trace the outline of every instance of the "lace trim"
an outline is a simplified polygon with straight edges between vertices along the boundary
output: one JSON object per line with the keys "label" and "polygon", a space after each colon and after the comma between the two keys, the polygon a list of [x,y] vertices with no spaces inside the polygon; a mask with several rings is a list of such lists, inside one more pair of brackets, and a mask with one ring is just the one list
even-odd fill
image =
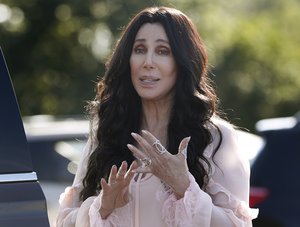
{"label": "lace trim", "polygon": [[[107,219],[102,219],[100,214],[99,211],[101,204],[101,200],[100,195],[95,198],[89,210],[89,213],[91,226],[105,226],[109,227],[113,226],[124,227],[130,226],[130,207],[129,203],[127,204],[123,207],[116,209],[109,215]],[[60,206],[61,204],[61,209],[66,210],[76,207],[79,207],[82,202],[80,201],[79,200],[79,196],[78,196],[81,189],[80,187],[72,186],[65,188],[65,192],[61,194],[59,200]],[[72,223],[75,223],[77,213],[75,213],[73,218],[72,216]]]}
{"label": "lace trim", "polygon": [[124,206],[120,208],[115,209],[106,219],[102,219],[101,214],[100,216],[99,210],[101,206],[101,192],[100,195],[95,199],[90,208],[89,211],[90,220],[91,226],[98,226],[109,227],[113,226],[122,227],[126,227],[130,226],[130,216],[131,218],[130,211],[130,202],[128,203]]}
{"label": "lace trim", "polygon": [[172,190],[165,182],[161,181],[161,182],[163,186],[162,190],[158,190],[156,193],[156,200],[159,202],[164,201],[172,194]]}
{"label": "lace trim", "polygon": [[[173,227],[178,226],[182,227],[185,226],[190,226],[192,220],[194,216],[198,211],[199,205],[203,202],[201,196],[199,196],[199,188],[195,181],[194,177],[190,173],[189,175],[190,185],[186,191],[182,199],[177,200],[176,196],[172,193],[164,202],[162,212],[162,216],[166,224]],[[166,193],[160,195],[166,196],[168,192],[164,192]]]}
{"label": "lace trim", "polygon": [[[59,202],[60,206],[59,209],[59,213],[57,219],[57,223],[59,223],[63,221],[61,218],[61,217],[68,216],[70,217],[69,222],[75,225],[77,214],[78,209],[81,203],[79,200],[78,195],[80,190],[78,187],[70,186],[64,189],[66,190],[60,195]],[[58,224],[56,225],[60,226],[62,225]]]}
{"label": "lace trim", "polygon": [[237,217],[245,221],[248,221],[253,219],[257,217],[258,215],[258,209],[249,208],[248,204],[246,202],[242,201],[237,198],[229,191],[221,185],[217,183],[212,179],[211,178],[206,187],[206,190],[212,197],[218,194],[224,198],[218,203],[214,202],[215,205],[226,208],[230,209]]}
{"label": "lace trim", "polygon": [[75,186],[70,186],[65,189],[64,193],[61,194],[59,199],[59,203],[62,209],[63,208],[72,208],[77,206],[81,203],[79,199],[80,188]]}

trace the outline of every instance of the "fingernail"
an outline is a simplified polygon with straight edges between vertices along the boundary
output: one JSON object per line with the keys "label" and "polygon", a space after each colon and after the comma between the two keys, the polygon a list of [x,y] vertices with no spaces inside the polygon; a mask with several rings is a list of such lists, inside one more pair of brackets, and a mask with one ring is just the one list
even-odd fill
{"label": "fingernail", "polygon": [[127,146],[129,149],[134,147],[130,144],[127,144]]}
{"label": "fingernail", "polygon": [[146,130],[142,130],[142,133],[147,134],[147,131]]}
{"label": "fingernail", "polygon": [[190,141],[191,137],[190,135],[189,137],[184,138],[187,140],[188,143]]}
{"label": "fingernail", "polygon": [[134,137],[138,136],[137,135],[137,134],[133,132],[130,134]]}

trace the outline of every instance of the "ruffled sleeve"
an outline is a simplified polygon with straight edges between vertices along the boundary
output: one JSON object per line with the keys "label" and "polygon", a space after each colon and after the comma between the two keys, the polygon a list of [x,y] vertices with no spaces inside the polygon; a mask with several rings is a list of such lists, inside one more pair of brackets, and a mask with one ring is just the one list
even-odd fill
{"label": "ruffled sleeve", "polygon": [[101,206],[101,193],[97,196],[92,196],[88,198],[83,202],[80,199],[80,193],[83,188],[82,182],[85,175],[88,161],[89,157],[94,146],[89,139],[86,145],[74,179],[73,185],[65,189],[65,192],[61,194],[59,201],[60,205],[56,222],[56,227],[109,227],[116,226],[121,227],[130,226],[129,221],[130,223],[129,215],[130,211],[128,203],[126,206],[114,210],[106,219],[102,219],[99,213],[99,210]]}
{"label": "ruffled sleeve", "polygon": [[172,193],[164,203],[163,205],[162,214],[164,220],[167,226],[174,227],[200,226],[210,227],[210,218],[212,210],[212,201],[210,196],[206,193],[200,189],[193,176],[189,174],[190,185],[186,191],[183,198],[177,201],[176,195]]}
{"label": "ruffled sleeve", "polygon": [[116,209],[106,218],[108,219],[102,219],[100,215],[99,210],[101,206],[101,192],[97,199],[95,199],[91,205],[89,212],[91,226],[96,227],[109,227],[113,226],[120,227],[126,227],[131,226],[131,221],[130,217],[132,216],[130,206],[131,201],[124,206]]}
{"label": "ruffled sleeve", "polygon": [[73,186],[67,188],[61,196],[60,201],[60,209],[57,221],[57,227],[63,226],[64,227],[69,227],[73,226],[78,227],[114,227],[112,226],[125,227],[130,226],[131,217],[130,202],[123,207],[114,210],[106,219],[102,219],[100,215],[99,210],[101,206],[101,194],[98,196],[92,196],[87,199],[83,202],[77,202],[79,193],[77,186]]}
{"label": "ruffled sleeve", "polygon": [[[86,172],[86,167],[90,154],[92,150],[92,144],[90,138],[86,144],[82,154],[81,158],[72,186],[66,188],[64,193],[61,194],[59,201],[59,207],[58,214],[56,220],[56,227],[73,227],[76,225],[78,213],[82,204],[80,200],[80,191],[83,189],[82,182]],[[84,226],[86,225],[81,225]]]}
{"label": "ruffled sleeve", "polygon": [[201,190],[193,177],[190,173],[190,184],[182,199],[177,200],[173,193],[168,197],[163,206],[163,218],[168,226],[191,226],[214,227],[226,226],[227,227],[252,227],[252,219],[256,218],[258,214],[258,210],[249,208],[249,187],[250,169],[249,162],[243,154],[238,145],[236,133],[232,126],[224,122],[216,122],[222,133],[223,138],[222,143],[218,151],[214,157],[214,162],[212,158],[213,151],[219,140],[217,131],[212,128],[211,131],[214,142],[208,146],[204,152],[205,156],[211,164],[212,168],[206,187]]}
{"label": "ruffled sleeve", "polygon": [[61,193],[60,199],[59,201],[60,205],[57,218],[56,221],[56,225],[57,227],[64,226],[75,226],[75,224],[77,213],[77,209],[73,209],[72,206],[68,206],[69,203],[72,203],[72,198],[74,193],[71,191],[75,190],[74,188],[70,187],[68,187],[62,195]]}

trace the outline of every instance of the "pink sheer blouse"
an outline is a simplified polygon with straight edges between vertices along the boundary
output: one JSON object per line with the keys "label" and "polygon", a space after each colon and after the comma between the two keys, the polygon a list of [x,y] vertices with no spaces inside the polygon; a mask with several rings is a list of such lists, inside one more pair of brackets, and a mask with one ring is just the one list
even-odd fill
{"label": "pink sheer blouse", "polygon": [[134,177],[129,186],[130,196],[130,201],[123,207],[114,210],[106,219],[102,219],[99,213],[99,209],[101,205],[101,194],[90,197],[83,202],[79,200],[79,194],[82,189],[82,181],[85,175],[87,166],[88,159],[95,145],[89,140],[85,148],[72,186],[67,188],[60,198],[60,206],[57,219],[57,227],[65,227],[69,226],[84,227],[92,226],[103,227],[174,227],[191,227],[195,226],[208,227],[252,227],[252,220],[258,215],[258,210],[249,208],[249,179],[250,173],[249,162],[242,150],[238,146],[236,132],[230,124],[220,120],[215,121],[221,131],[223,136],[223,141],[218,151],[212,161],[212,154],[219,140],[218,135],[215,128],[210,127],[214,142],[207,146],[204,152],[205,157],[208,159],[212,167],[207,184],[204,188],[200,188],[191,174],[189,174],[190,184],[182,199],[177,200],[170,188],[152,174],[148,174],[142,178],[139,176]]}

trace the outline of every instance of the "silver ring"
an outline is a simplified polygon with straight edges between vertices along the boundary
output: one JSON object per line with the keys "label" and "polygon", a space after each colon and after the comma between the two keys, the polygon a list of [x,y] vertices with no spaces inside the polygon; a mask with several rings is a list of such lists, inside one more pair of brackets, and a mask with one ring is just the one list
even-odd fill
{"label": "silver ring", "polygon": [[180,152],[185,158],[186,160],[187,158],[187,147]]}
{"label": "silver ring", "polygon": [[162,154],[166,152],[166,150],[162,144],[161,144],[159,140],[155,140],[153,144],[152,145],[155,149],[157,153],[161,155]]}
{"label": "silver ring", "polygon": [[145,168],[151,165],[152,161],[151,159],[147,158],[143,158],[139,160],[142,162],[142,168]]}

